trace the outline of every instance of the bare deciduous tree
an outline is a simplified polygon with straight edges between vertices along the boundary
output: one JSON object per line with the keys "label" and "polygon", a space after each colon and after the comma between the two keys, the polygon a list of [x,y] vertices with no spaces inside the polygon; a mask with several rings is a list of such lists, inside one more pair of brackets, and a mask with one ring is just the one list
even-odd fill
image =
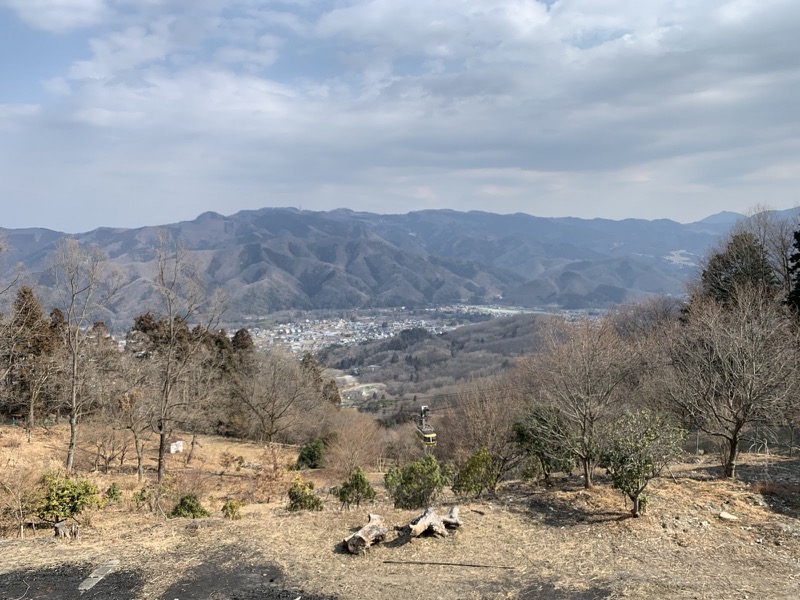
{"label": "bare deciduous tree", "polygon": [[[152,431],[159,437],[158,466],[158,482],[164,479],[170,437],[176,425],[187,422],[187,414],[197,400],[190,392],[189,378],[193,370],[202,368],[202,352],[207,343],[206,332],[214,330],[223,311],[221,297],[217,294],[209,295],[200,273],[184,248],[170,242],[165,233],[161,236],[156,261],[156,273],[153,281],[160,298],[159,316],[157,320],[148,314],[137,318],[137,327],[129,335],[131,351],[150,361],[156,372],[157,392],[152,399],[153,405],[150,411]],[[194,330],[190,330],[190,322],[195,324]]]}
{"label": "bare deciduous tree", "polygon": [[795,371],[797,341],[790,338],[793,331],[782,308],[771,298],[764,297],[760,289],[739,287],[733,296],[734,301],[724,306],[710,300],[697,299],[690,305],[685,324],[673,326],[665,339],[671,367],[665,385],[672,405],[702,431],[721,441],[724,476],[734,478],[741,436],[748,426],[769,422],[782,407],[792,388]]}
{"label": "bare deciduous tree", "polygon": [[301,365],[291,357],[277,352],[257,352],[253,355],[250,370],[237,380],[235,397],[240,403],[248,423],[248,434],[260,441],[269,443],[297,429],[298,425],[312,418],[319,419],[324,411],[323,400],[314,381],[308,378]]}
{"label": "bare deciduous tree", "polygon": [[747,218],[739,222],[735,227],[735,231],[745,231],[753,235],[765,252],[768,260],[773,269],[779,286],[785,295],[791,290],[790,263],[790,258],[793,252],[793,234],[800,224],[800,212],[796,207],[791,213],[789,217],[784,217],[768,206],[759,204],[751,209]]}
{"label": "bare deciduous tree", "polygon": [[383,455],[384,443],[381,428],[373,418],[355,410],[342,410],[335,415],[330,424],[333,433],[330,440],[326,445],[324,463],[338,478],[348,478],[358,468],[366,469],[377,464],[378,459]]}
{"label": "bare deciduous tree", "polygon": [[0,517],[7,514],[13,522],[17,530],[18,537],[24,538],[25,526],[29,518],[36,514],[36,510],[40,500],[39,484],[42,476],[42,469],[35,466],[17,449],[0,453]]}
{"label": "bare deciduous tree", "polygon": [[58,244],[53,256],[51,269],[60,297],[60,313],[64,318],[57,328],[66,356],[66,381],[64,403],[67,409],[70,428],[70,438],[66,462],[67,473],[73,470],[79,420],[90,410],[93,398],[88,388],[84,386],[85,374],[88,361],[85,353],[90,327],[99,308],[108,302],[120,284],[119,273],[104,267],[105,257],[97,247],[83,248],[75,239],[65,239]]}
{"label": "bare deciduous tree", "polygon": [[649,298],[637,303],[626,305],[621,307],[609,316],[621,337],[626,340],[632,341],[645,342],[654,334],[666,326],[679,320],[685,304],[683,300],[670,296],[660,296]]}
{"label": "bare deciduous tree", "polygon": [[98,448],[103,456],[108,456],[120,449],[122,459],[127,451],[127,441],[122,445],[116,441],[129,437],[136,456],[138,481],[142,481],[144,474],[144,447],[151,430],[153,404],[150,399],[157,396],[158,391],[154,383],[156,372],[151,363],[137,358],[130,352],[115,352],[107,357],[113,360],[113,365],[107,364],[106,377],[101,386],[106,399],[102,404],[94,419],[99,426],[99,431],[106,431],[95,440],[102,445]]}
{"label": "bare deciduous tree", "polygon": [[524,451],[515,441],[515,423],[522,418],[525,406],[521,388],[513,374],[478,380],[464,386],[459,395],[457,404],[443,420],[444,426],[438,436],[442,441],[443,449],[447,450],[456,464],[462,465],[479,450],[486,450],[491,460],[491,489],[518,465],[525,455]]}
{"label": "bare deciduous tree", "polygon": [[609,319],[595,321],[585,318],[573,323],[562,321],[553,322],[544,333],[545,346],[541,353],[522,364],[529,377],[535,379],[538,398],[532,399],[557,411],[562,417],[559,421],[562,431],[552,433],[571,451],[582,465],[585,487],[592,487],[593,473],[600,459],[610,423],[639,365],[637,355],[632,352]]}
{"label": "bare deciduous tree", "polygon": [[0,270],[0,297],[1,297],[15,286],[19,281],[22,274],[21,271],[22,267],[18,265],[14,270],[14,272],[7,272],[5,268],[5,258],[8,248],[8,242],[4,235],[0,232],[0,254],[3,258],[3,263]]}

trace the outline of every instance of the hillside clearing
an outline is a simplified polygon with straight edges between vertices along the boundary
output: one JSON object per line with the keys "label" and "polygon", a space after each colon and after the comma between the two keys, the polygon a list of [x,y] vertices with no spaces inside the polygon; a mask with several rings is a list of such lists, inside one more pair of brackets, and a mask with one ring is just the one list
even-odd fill
{"label": "hillside clearing", "polygon": [[[137,511],[130,499],[137,486],[134,475],[89,473],[101,491],[117,480],[124,491],[124,502],[89,514],[80,540],[56,541],[49,530],[27,539],[6,538],[0,541],[0,582],[11,580],[12,573],[68,565],[97,565],[116,557],[137,598],[249,598],[245,591],[256,585],[305,594],[324,594],[344,598],[538,598],[558,600],[579,598],[792,599],[800,597],[800,466],[797,461],[745,454],[741,482],[715,480],[716,465],[706,460],[673,466],[670,475],[652,483],[648,515],[638,519],[628,518],[622,497],[604,483],[585,491],[579,478],[561,479],[551,488],[510,481],[496,498],[461,503],[462,530],[446,539],[422,538],[404,544],[390,527],[403,525],[420,512],[395,510],[386,497],[380,472],[369,475],[379,494],[375,504],[347,511],[325,489],[331,484],[325,471],[303,472],[303,478],[315,480],[326,509],[318,513],[289,513],[280,494],[266,501],[246,504],[240,521],[224,520],[219,510],[225,498],[242,492],[247,469],[229,471],[218,467],[223,451],[252,461],[265,454],[259,445],[204,437],[193,467],[182,471],[204,481],[204,504],[214,511],[211,519],[164,519],[143,509]],[[385,544],[370,549],[365,556],[352,556],[341,550],[341,540],[364,524],[368,511],[383,515],[391,531]],[[23,451],[30,461],[54,460],[59,435],[37,434],[33,444],[17,444],[18,429],[1,428],[0,452]],[[202,597],[179,585],[190,578],[205,581]],[[739,517],[734,523],[719,519],[723,509]],[[0,598],[18,597],[0,585]],[[442,501],[443,510],[456,500],[448,495]],[[287,448],[281,460],[288,462],[293,450]],[[759,483],[768,473],[774,484]],[[173,456],[173,473],[182,470]]]}

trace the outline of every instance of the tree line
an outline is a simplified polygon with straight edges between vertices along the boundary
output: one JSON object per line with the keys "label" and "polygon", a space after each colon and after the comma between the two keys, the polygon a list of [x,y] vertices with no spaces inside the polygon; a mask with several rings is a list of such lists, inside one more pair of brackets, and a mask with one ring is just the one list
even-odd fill
{"label": "tree line", "polygon": [[[639,513],[647,484],[677,455],[689,432],[700,432],[717,443],[722,475],[735,478],[739,453],[746,438],[772,439],[769,432],[784,427],[793,434],[800,407],[797,400],[800,321],[800,230],[763,213],[737,227],[707,259],[685,298],[654,298],[595,318],[551,319],[537,324],[537,351],[514,358],[513,367],[500,375],[477,379],[459,390],[457,406],[438,424],[437,458],[452,465],[452,489],[465,494],[494,490],[504,478],[526,474],[548,479],[552,473],[579,470],[587,487],[593,486],[598,467],[632,499],[634,515]],[[204,287],[201,275],[180,248],[162,239],[152,280],[161,300],[136,317],[119,345],[98,317],[118,291],[120,278],[95,251],[66,240],[55,253],[50,278],[61,297],[46,313],[31,286],[19,285],[9,310],[0,319],[0,410],[4,416],[23,419],[29,431],[50,414],[67,419],[70,435],[64,466],[72,472],[80,427],[91,421],[98,468],[135,453],[139,478],[143,478],[145,447],[157,450],[157,480],[164,478],[168,448],[175,432],[223,434],[263,441],[322,442],[329,465],[346,477],[382,458],[392,458],[398,467],[421,454],[408,431],[382,430],[369,416],[335,410],[340,401],[335,383],[324,379],[313,355],[300,360],[275,352],[257,351],[246,328],[230,336],[219,327],[224,304]],[[192,461],[193,442],[185,461]]]}
{"label": "tree line", "polygon": [[157,448],[157,481],[164,479],[170,444],[176,432],[216,433],[264,441],[304,442],[316,437],[340,399],[334,382],[323,380],[320,367],[310,354],[300,361],[279,352],[257,351],[247,329],[241,328],[231,336],[218,326],[224,310],[224,299],[208,291],[197,268],[182,249],[164,236],[155,250],[157,257],[152,283],[158,292],[159,303],[143,308],[120,341],[114,338],[101,318],[125,279],[95,248],[80,246],[75,240],[64,240],[55,250],[47,276],[58,295],[57,303],[46,311],[32,286],[20,284],[5,291],[14,297],[7,311],[0,316],[0,417],[22,420],[29,433],[49,418],[66,419],[70,432],[63,465],[67,473],[73,472],[81,427],[90,422],[98,461],[105,464],[135,453],[139,478],[143,478],[145,447]]}
{"label": "tree line", "polygon": [[556,319],[543,326],[541,351],[518,359],[513,369],[497,377],[477,381],[463,389],[458,404],[439,429],[440,455],[465,469],[481,452],[483,487],[491,489],[504,477],[531,469],[546,480],[552,472],[580,470],[586,487],[592,487],[598,467],[604,467],[613,484],[629,494],[637,515],[645,487],[686,444],[688,433],[702,434],[717,447],[723,477],[735,478],[739,454],[746,440],[776,442],[778,429],[789,430],[788,450],[791,454],[800,403],[798,396],[800,350],[800,232],[766,212],[739,225],[704,262],[685,299],[661,297],[619,309],[598,318]]}

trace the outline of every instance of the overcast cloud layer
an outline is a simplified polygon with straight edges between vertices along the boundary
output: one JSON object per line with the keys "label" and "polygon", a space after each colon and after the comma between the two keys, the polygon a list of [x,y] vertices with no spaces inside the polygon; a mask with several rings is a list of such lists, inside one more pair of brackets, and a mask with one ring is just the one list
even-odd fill
{"label": "overcast cloud layer", "polygon": [[341,207],[387,213],[432,208],[448,208],[548,216],[672,218],[686,223],[725,209],[743,212],[758,203],[784,209],[796,205],[800,188],[800,3],[795,0],[325,0],[0,0],[0,226],[42,226],[73,232],[104,225],[128,227],[190,219],[207,210],[228,214],[247,208],[290,206],[319,210]]}

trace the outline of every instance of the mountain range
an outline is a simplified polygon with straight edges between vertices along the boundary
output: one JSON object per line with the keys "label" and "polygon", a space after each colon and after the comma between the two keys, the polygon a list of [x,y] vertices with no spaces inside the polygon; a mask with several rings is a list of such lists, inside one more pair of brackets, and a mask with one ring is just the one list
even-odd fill
{"label": "mountain range", "polygon": [[210,286],[223,288],[230,299],[229,319],[242,320],[286,309],[325,309],[396,306],[416,307],[462,302],[569,308],[605,307],[654,294],[682,294],[687,280],[696,273],[698,262],[741,215],[724,212],[687,225],[670,220],[543,218],[520,213],[505,215],[474,211],[430,210],[391,215],[339,210],[316,212],[285,208],[264,208],[225,216],[208,211],[191,221],[138,229],[102,228],[72,236],[47,229],[0,229],[6,241],[5,264],[20,264],[46,297],[48,259],[60,238],[74,237],[82,244],[95,244],[126,273],[128,282],[112,308],[116,319],[130,322],[154,292],[150,281],[159,231],[163,229],[183,245],[204,274]]}

